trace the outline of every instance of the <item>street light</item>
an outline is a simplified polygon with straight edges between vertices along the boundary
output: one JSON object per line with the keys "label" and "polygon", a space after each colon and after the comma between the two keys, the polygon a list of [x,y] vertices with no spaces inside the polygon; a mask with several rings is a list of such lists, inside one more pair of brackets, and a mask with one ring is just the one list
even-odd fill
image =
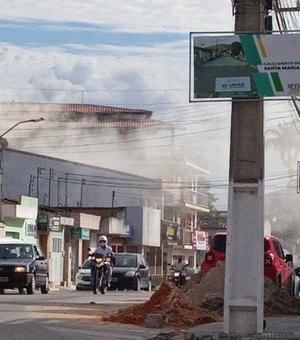
{"label": "street light", "polygon": [[1,138],[16,127],[17,126],[21,124],[28,123],[32,123],[30,122],[34,123],[39,122],[44,120],[44,119],[42,116],[41,118],[35,119],[26,120],[17,122],[17,123],[10,128],[1,135],[0,134],[0,138]]}
{"label": "street light", "polygon": [[45,119],[42,117],[37,119],[32,119],[21,121],[20,121],[15,124],[10,128],[0,135],[0,224],[3,223],[2,208],[2,178],[3,174],[2,163],[3,149],[7,148],[8,144],[7,140],[4,138],[2,137],[4,136],[9,132],[19,125],[21,124],[30,123],[35,123],[43,121]]}

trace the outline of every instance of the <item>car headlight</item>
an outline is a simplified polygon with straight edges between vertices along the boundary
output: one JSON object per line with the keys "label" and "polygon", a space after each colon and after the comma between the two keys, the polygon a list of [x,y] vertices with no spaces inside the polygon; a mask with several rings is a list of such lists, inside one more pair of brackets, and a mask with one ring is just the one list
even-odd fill
{"label": "car headlight", "polygon": [[19,266],[21,267],[15,267],[15,272],[19,273],[23,272],[27,272],[27,270],[28,272],[27,267],[21,266],[23,267]]}
{"label": "car headlight", "polygon": [[127,277],[131,277],[135,276],[136,272],[134,271],[127,271],[124,276]]}

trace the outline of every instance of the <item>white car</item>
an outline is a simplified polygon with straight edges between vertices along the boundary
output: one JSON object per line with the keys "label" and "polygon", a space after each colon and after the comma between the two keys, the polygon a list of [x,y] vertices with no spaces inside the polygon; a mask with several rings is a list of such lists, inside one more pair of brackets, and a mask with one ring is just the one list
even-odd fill
{"label": "white car", "polygon": [[81,267],[79,267],[79,271],[77,272],[75,280],[76,290],[86,289],[90,289],[92,288],[91,281],[91,261],[90,259],[86,259]]}

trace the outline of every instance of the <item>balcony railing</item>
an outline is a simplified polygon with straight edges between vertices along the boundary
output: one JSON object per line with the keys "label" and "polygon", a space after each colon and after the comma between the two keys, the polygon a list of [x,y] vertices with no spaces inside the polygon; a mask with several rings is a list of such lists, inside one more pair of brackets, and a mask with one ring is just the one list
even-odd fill
{"label": "balcony railing", "polygon": [[183,202],[186,203],[196,206],[201,207],[207,209],[209,208],[209,198],[207,194],[201,193],[188,189],[184,189],[183,194]]}
{"label": "balcony railing", "polygon": [[198,206],[198,208],[209,209],[209,198],[207,194],[198,192],[190,189],[176,189],[169,186],[168,188],[164,188],[164,204],[167,206],[173,206],[186,205],[186,204],[193,205],[196,210]]}

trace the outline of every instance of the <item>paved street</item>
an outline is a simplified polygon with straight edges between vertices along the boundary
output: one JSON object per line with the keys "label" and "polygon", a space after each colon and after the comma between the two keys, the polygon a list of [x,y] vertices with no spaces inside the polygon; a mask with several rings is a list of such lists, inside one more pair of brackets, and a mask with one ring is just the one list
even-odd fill
{"label": "paved street", "polygon": [[18,340],[22,337],[23,340],[39,339],[43,340],[64,339],[66,340],[95,339],[102,337],[109,339],[143,339],[154,337],[162,332],[170,332],[173,330],[163,329],[153,329],[131,325],[125,325],[112,323],[108,323],[101,321],[101,316],[111,314],[134,304],[141,303],[148,300],[153,292],[135,292],[131,291],[119,292],[117,291],[109,292],[104,296],[100,294],[95,296],[91,291],[57,290],[51,292],[47,295],[43,295],[38,292],[33,295],[19,295],[17,291],[8,291],[4,294],[0,295],[0,318],[1,340]]}

